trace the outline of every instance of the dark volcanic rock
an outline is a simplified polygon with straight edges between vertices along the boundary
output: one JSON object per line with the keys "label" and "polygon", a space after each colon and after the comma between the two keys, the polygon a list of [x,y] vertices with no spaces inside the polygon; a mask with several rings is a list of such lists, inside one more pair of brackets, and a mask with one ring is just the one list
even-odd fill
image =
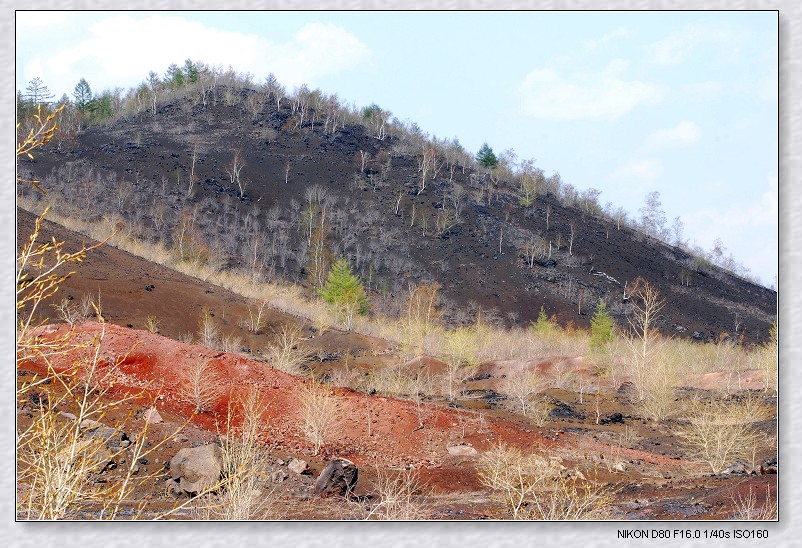
{"label": "dark volcanic rock", "polygon": [[356,465],[349,460],[342,458],[334,458],[325,468],[317,479],[314,486],[314,493],[323,496],[331,496],[335,495],[344,496],[352,492],[357,482],[358,476],[358,470]]}

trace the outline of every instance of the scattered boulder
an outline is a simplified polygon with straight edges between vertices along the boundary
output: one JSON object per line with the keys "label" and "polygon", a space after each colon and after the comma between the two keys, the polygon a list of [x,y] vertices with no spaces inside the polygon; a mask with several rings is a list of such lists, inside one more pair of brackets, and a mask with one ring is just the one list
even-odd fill
{"label": "scattered boulder", "polygon": [[220,478],[222,470],[222,452],[219,446],[211,444],[188,448],[183,448],[170,460],[170,470],[172,479],[178,482],[178,486],[183,493],[194,494],[202,492],[215,485]]}
{"label": "scattered boulder", "polygon": [[146,422],[150,424],[157,424],[163,422],[162,418],[158,412],[155,407],[151,407],[144,412],[143,417]]}
{"label": "scattered boulder", "polygon": [[744,475],[749,474],[754,472],[752,468],[746,463],[742,461],[738,461],[727,468],[721,473],[724,475]]}
{"label": "scattered boulder", "polygon": [[626,381],[619,386],[616,393],[618,399],[623,403],[633,403],[638,400],[638,396],[636,388],[634,382]]}
{"label": "scattered boulder", "polygon": [[620,424],[624,424],[624,416],[620,413],[614,413],[600,420],[600,424],[604,425],[605,424],[616,423]]}
{"label": "scattered boulder", "polygon": [[326,496],[331,496],[335,495],[344,496],[352,492],[357,482],[358,476],[358,470],[356,465],[352,461],[342,458],[333,458],[320,474],[315,483],[313,492],[317,495]]}
{"label": "scattered boulder", "polygon": [[293,472],[299,475],[305,474],[309,474],[310,470],[307,462],[303,460],[293,458],[289,461],[288,465],[288,469]]}
{"label": "scattered boulder", "polygon": [[549,417],[554,418],[569,418],[584,419],[585,415],[572,409],[569,405],[563,402],[558,402],[554,408],[549,412]]}
{"label": "scattered boulder", "polygon": [[455,456],[459,456],[463,457],[468,456],[474,456],[478,454],[477,450],[475,448],[468,444],[463,443],[463,444],[448,446],[447,450],[450,455]]}
{"label": "scattered boulder", "polygon": [[766,459],[760,466],[760,471],[759,469],[761,475],[766,474],[778,474],[778,461],[776,456]]}

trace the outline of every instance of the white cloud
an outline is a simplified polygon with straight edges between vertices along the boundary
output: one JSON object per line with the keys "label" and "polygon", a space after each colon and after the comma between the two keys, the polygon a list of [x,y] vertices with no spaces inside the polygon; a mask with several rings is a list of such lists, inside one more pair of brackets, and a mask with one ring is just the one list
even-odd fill
{"label": "white cloud", "polygon": [[701,82],[682,85],[680,89],[681,93],[686,97],[692,100],[699,101],[708,101],[719,96],[722,90],[722,86],[720,82],[712,81],[704,81],[706,82]]}
{"label": "white cloud", "polygon": [[356,68],[370,58],[371,52],[357,37],[334,25],[313,23],[301,27],[289,41],[280,43],[255,35],[214,29],[202,23],[177,16],[154,15],[141,20],[125,14],[104,19],[90,26],[84,40],[49,57],[39,56],[32,59],[24,69],[27,74],[37,68],[43,69],[52,89],[71,91],[80,76],[86,77],[96,91],[111,86],[134,86],[145,79],[150,70],[162,74],[170,63],[182,64],[188,57],[215,66],[232,67],[237,71],[254,75],[256,81],[260,81],[272,71],[283,84],[292,87],[305,83],[313,86],[321,77]]}
{"label": "white cloud", "polygon": [[595,73],[579,72],[565,76],[550,68],[532,70],[518,87],[523,112],[536,118],[556,120],[617,119],[627,114],[639,106],[658,103],[662,96],[662,90],[655,85],[635,80],[626,80],[621,75],[627,65],[622,60],[615,60],[602,70]]}
{"label": "white cloud", "polygon": [[592,39],[586,40],[583,44],[584,50],[588,53],[597,52],[603,49],[610,44],[618,40],[629,37],[634,33],[625,27],[619,27],[597,39]]}
{"label": "white cloud", "polygon": [[[742,33],[729,26],[706,26],[690,24],[649,45],[647,50],[652,61],[657,64],[666,66],[680,64],[693,54],[698,49],[703,46],[713,46],[717,49],[720,58],[729,61],[736,59],[740,53],[740,43],[747,38]],[[705,54],[710,53],[708,47]]]}
{"label": "white cloud", "polygon": [[36,30],[41,30],[50,27],[54,27],[63,24],[70,12],[64,11],[17,11],[15,21],[17,34],[26,34],[31,31]]}
{"label": "white cloud", "polygon": [[778,176],[776,170],[767,174],[767,185],[758,199],[748,203],[736,203],[725,207],[707,206],[682,216],[689,234],[694,234],[694,240],[705,249],[709,249],[715,239],[720,237],[738,262],[742,263],[761,278],[765,283],[769,283],[777,271],[778,249],[777,241],[778,229]]}
{"label": "white cloud", "polygon": [[662,148],[690,146],[698,142],[701,137],[701,130],[697,124],[689,121],[682,121],[672,128],[657,131],[648,136],[646,140],[646,147],[649,149],[658,149]]}
{"label": "white cloud", "polygon": [[641,159],[630,161],[619,166],[609,175],[610,179],[624,182],[645,183],[650,183],[660,178],[663,173],[663,166],[659,161],[652,159]]}

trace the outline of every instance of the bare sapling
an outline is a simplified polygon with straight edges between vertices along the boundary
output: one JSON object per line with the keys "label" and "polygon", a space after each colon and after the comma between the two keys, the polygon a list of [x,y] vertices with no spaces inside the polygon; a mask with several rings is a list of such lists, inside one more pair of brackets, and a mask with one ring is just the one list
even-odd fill
{"label": "bare sapling", "polygon": [[[206,519],[241,520],[268,519],[276,519],[280,517],[277,504],[278,495],[276,487],[269,474],[270,454],[260,439],[265,424],[264,419],[267,407],[259,396],[259,392],[254,386],[242,396],[231,398],[223,431],[219,435],[223,465],[222,472],[224,483],[212,503],[206,506]],[[235,425],[239,418],[239,427]]]}
{"label": "bare sapling", "polygon": [[630,331],[624,338],[629,347],[636,384],[639,394],[639,399],[643,400],[646,396],[646,382],[648,378],[652,358],[657,351],[662,342],[659,333],[653,326],[659,313],[665,305],[665,301],[654,286],[641,278],[637,278],[630,288],[629,300],[631,304],[631,312],[627,317],[630,327]]}
{"label": "bare sapling", "polygon": [[697,461],[708,465],[712,473],[717,475],[736,460],[754,458],[754,449],[761,440],[761,433],[754,428],[754,423],[770,417],[770,410],[756,398],[749,396],[745,398],[732,397],[725,400],[700,401],[696,400],[690,403],[684,425],[677,428],[677,434],[692,451]]}
{"label": "bare sapling", "polygon": [[298,376],[304,376],[305,372],[303,367],[312,356],[312,352],[307,344],[301,327],[288,324],[283,324],[280,330],[274,332],[274,337],[271,345],[263,355],[269,365],[286,373]]}
{"label": "bare sapling", "polygon": [[430,504],[426,502],[427,490],[425,485],[414,470],[389,470],[377,468],[375,486],[378,502],[369,512],[366,519],[371,520],[422,520],[428,517],[432,509]]}
{"label": "bare sapling", "polygon": [[208,358],[198,358],[187,365],[182,372],[182,379],[179,389],[180,398],[185,402],[192,405],[195,413],[203,413],[212,410],[214,405],[225,392],[225,388],[222,384],[222,380]]}
{"label": "bare sapling", "polygon": [[309,380],[297,392],[302,430],[304,434],[313,447],[313,455],[317,456],[336,420],[337,408],[336,399],[333,395],[330,387]]}

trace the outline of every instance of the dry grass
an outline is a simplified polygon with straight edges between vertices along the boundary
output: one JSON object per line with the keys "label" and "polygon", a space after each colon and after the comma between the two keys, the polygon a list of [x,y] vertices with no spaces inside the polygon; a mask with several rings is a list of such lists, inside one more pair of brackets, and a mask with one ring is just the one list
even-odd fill
{"label": "dry grass", "polygon": [[302,431],[313,446],[313,455],[317,455],[325,441],[331,428],[335,423],[337,411],[336,400],[329,387],[310,381],[298,389],[296,396],[298,403],[298,412]]}
{"label": "dry grass", "polygon": [[375,486],[378,502],[369,512],[365,519],[403,521],[410,521],[426,519],[431,514],[432,508],[426,501],[426,487],[420,480],[416,472],[404,470],[393,471],[376,468],[377,477]]}
{"label": "dry grass", "polygon": [[693,452],[693,456],[697,461],[708,465],[713,474],[719,474],[737,459],[754,459],[755,448],[761,445],[761,434],[753,428],[754,422],[767,419],[772,411],[757,398],[749,396],[744,398],[729,398],[725,400],[712,400],[706,402],[695,400],[690,403],[686,415],[686,424],[677,428],[676,433]]}
{"label": "dry grass", "polygon": [[275,332],[272,344],[263,355],[264,359],[273,367],[287,373],[298,376],[305,376],[303,367],[312,356],[312,352],[307,343],[301,327],[284,324],[280,330]]}
{"label": "dry grass", "polygon": [[155,315],[148,315],[145,321],[145,326],[148,331],[155,334],[160,332],[159,323],[160,323],[158,319]]}
{"label": "dry grass", "polygon": [[499,496],[511,519],[560,520],[588,520],[609,518],[612,505],[617,489],[613,486],[602,484],[586,479],[576,471],[567,471],[554,459],[549,459],[501,444],[482,454],[477,465],[481,482]]}
{"label": "dry grass", "polygon": [[[263,418],[267,409],[259,397],[258,391],[253,387],[241,400],[233,401],[229,405],[225,427],[219,437],[223,462],[223,481],[221,487],[216,494],[208,494],[200,508],[199,514],[202,519],[239,520],[280,519],[283,514],[278,503],[280,495],[270,475],[270,455],[259,439],[264,423]],[[241,425],[235,429],[234,420],[237,415],[241,418]]]}
{"label": "dry grass", "polygon": [[221,379],[208,359],[196,359],[188,365],[182,372],[182,378],[178,394],[181,400],[192,405],[196,413],[201,413],[211,410],[216,402],[226,391]]}

